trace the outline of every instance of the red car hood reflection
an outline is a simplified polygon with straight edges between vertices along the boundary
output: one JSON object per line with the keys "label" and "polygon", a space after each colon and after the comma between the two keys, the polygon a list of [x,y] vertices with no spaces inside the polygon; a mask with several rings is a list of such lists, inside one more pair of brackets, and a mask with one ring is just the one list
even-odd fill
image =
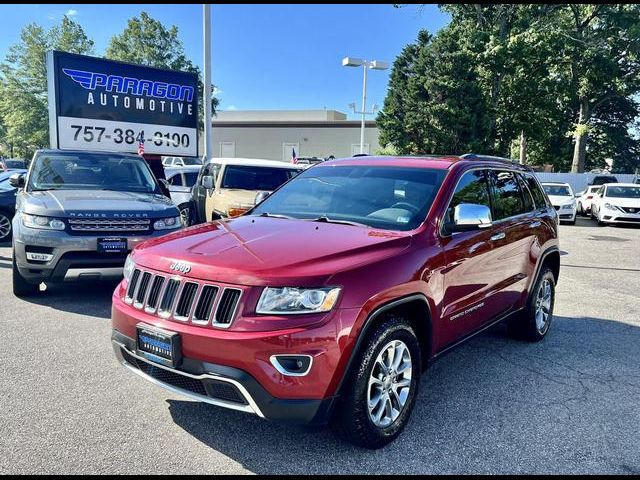
{"label": "red car hood reflection", "polygon": [[244,216],[232,220],[216,222],[189,228],[142,244],[134,251],[134,260],[138,265],[171,273],[170,266],[177,261],[190,266],[189,277],[242,285],[268,285],[291,286],[322,285],[332,274],[396,255],[411,244],[411,236],[402,232],[394,232],[347,225],[251,216]]}

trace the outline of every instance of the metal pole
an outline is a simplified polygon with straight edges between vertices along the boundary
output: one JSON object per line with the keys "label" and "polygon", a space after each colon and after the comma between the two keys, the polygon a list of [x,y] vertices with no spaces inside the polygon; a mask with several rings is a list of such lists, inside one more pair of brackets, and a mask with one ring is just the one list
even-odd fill
{"label": "metal pole", "polygon": [[367,74],[367,70],[369,62],[365,61],[363,64],[364,71],[363,78],[362,108],[361,113],[361,121],[360,144],[360,154],[366,153],[364,151],[364,145],[365,123],[366,101],[366,96]]}
{"label": "metal pole", "polygon": [[203,65],[204,67],[204,93],[203,97],[204,107],[204,158],[205,162],[211,159],[213,156],[212,121],[211,98],[212,94],[211,89],[211,8],[209,4],[203,4],[204,59]]}

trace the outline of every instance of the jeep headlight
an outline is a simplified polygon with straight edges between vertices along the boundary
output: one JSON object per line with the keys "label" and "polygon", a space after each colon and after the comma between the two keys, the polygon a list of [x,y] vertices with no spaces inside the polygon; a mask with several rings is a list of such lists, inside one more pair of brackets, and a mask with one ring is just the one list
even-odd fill
{"label": "jeep headlight", "polygon": [[314,288],[308,288],[286,287],[278,288],[266,287],[262,293],[257,305],[256,312],[259,314],[297,314],[326,312],[331,310],[336,303],[341,289],[338,287]]}
{"label": "jeep headlight", "polygon": [[182,226],[182,220],[180,216],[170,217],[158,220],[153,223],[154,230],[160,230],[173,229],[178,228]]}
{"label": "jeep headlight", "polygon": [[134,270],[136,266],[135,263],[132,258],[131,255],[128,255],[125,262],[123,269],[123,276],[125,280],[129,281]]}
{"label": "jeep headlight", "polygon": [[29,228],[39,229],[58,230],[65,230],[65,223],[61,220],[54,218],[47,217],[34,215],[23,213],[22,218],[23,225]]}

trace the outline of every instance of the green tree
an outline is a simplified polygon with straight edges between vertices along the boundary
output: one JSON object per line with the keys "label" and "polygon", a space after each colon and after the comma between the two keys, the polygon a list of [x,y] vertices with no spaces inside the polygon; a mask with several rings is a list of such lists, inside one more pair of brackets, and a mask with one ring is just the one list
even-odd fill
{"label": "green tree", "polygon": [[[159,68],[196,73],[198,76],[200,109],[202,109],[203,87],[200,70],[187,56],[176,25],[167,28],[159,21],[151,17],[148,13],[143,11],[140,16],[130,18],[123,32],[111,38],[106,53],[106,58]],[[212,97],[212,111],[215,112],[218,102],[218,98]]]}
{"label": "green tree", "polygon": [[434,37],[425,31],[420,31],[417,42],[406,47],[394,63],[388,91],[383,110],[378,117],[383,145],[391,144],[402,154],[462,153],[487,150],[490,126],[485,100],[469,55],[464,51],[457,49],[455,36],[444,34]]}
{"label": "green tree", "polygon": [[0,63],[0,117],[5,133],[4,137],[5,149],[12,151],[14,155],[29,157],[35,149],[49,145],[46,64],[46,52],[53,49],[88,55],[93,52],[93,41],[89,39],[78,23],[65,16],[59,25],[53,27],[48,31],[34,23],[26,25],[21,32],[20,42],[10,47],[4,62]]}

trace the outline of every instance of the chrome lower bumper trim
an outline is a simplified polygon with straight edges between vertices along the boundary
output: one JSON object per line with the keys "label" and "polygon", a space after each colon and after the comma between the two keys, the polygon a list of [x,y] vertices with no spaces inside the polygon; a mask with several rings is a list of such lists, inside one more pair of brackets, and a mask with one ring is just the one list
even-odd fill
{"label": "chrome lower bumper trim", "polygon": [[[220,407],[254,414],[262,418],[265,418],[261,411],[249,393],[242,384],[234,380],[221,376],[212,374],[194,375],[151,362],[126,348],[123,344],[112,340],[113,347],[117,357],[121,364],[134,373],[154,384],[164,388],[172,392],[194,400],[211,404]],[[198,380],[209,379],[228,383],[235,386],[247,402],[248,405],[240,405],[224,401],[201,395],[169,385],[150,376],[130,364],[125,360],[119,350],[123,349],[138,361],[141,361],[158,368],[166,370],[176,374]]]}
{"label": "chrome lower bumper trim", "polygon": [[113,268],[70,268],[65,274],[64,281],[74,281],[83,278],[89,279],[90,278],[100,279],[109,278],[118,278],[123,276],[123,267],[115,267]]}

